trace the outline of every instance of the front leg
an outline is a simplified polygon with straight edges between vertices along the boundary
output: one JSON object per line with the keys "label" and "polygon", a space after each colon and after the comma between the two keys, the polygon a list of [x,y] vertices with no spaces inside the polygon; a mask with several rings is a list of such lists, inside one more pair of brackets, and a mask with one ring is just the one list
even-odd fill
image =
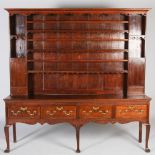
{"label": "front leg", "polygon": [[11,126],[7,125],[4,127],[4,130],[6,139],[7,147],[5,151],[3,152],[8,153],[10,152],[10,146],[9,133],[9,127]]}
{"label": "front leg", "polygon": [[76,136],[77,144],[77,148],[76,152],[79,153],[80,153],[79,145],[80,133],[80,126],[76,126]]}
{"label": "front leg", "polygon": [[143,123],[139,122],[139,143],[143,142],[142,141],[142,124]]}
{"label": "front leg", "polygon": [[15,144],[17,142],[16,133],[16,124],[13,124],[13,140]]}
{"label": "front leg", "polygon": [[148,146],[149,137],[150,131],[150,124],[146,124],[146,137],[145,148],[145,152],[150,152],[150,150]]}

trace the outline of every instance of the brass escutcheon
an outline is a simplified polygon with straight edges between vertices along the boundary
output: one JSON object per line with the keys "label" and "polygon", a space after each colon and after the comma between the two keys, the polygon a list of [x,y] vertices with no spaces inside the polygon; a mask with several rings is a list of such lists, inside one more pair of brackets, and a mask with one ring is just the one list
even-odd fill
{"label": "brass escutcheon", "polygon": [[63,107],[58,107],[57,105],[56,110],[60,111],[63,110]]}
{"label": "brass escutcheon", "polygon": [[20,107],[21,112],[22,111],[25,111],[29,108],[25,107]]}

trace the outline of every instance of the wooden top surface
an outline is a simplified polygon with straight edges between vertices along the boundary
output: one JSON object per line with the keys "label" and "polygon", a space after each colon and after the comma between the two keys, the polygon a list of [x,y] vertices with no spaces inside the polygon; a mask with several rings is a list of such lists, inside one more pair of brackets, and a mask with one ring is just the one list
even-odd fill
{"label": "wooden top surface", "polygon": [[136,13],[145,14],[151,9],[149,8],[30,8],[32,9],[28,8],[7,8],[4,10],[6,10],[11,14],[33,14],[33,13],[37,14],[39,13],[46,14],[54,12],[55,13],[68,13],[72,12],[72,13],[74,12],[79,13],[77,12],[82,13],[86,13],[88,12],[93,14],[97,12],[98,13],[110,13],[108,14],[123,13],[132,14]]}
{"label": "wooden top surface", "polygon": [[32,101],[41,100],[48,100],[52,101],[50,100],[57,101],[67,101],[67,100],[71,101],[75,101],[79,102],[77,101],[94,100],[108,100],[106,99],[111,100],[151,100],[151,98],[145,95],[137,95],[125,97],[116,95],[43,95],[45,96],[41,95],[43,96],[39,96],[23,97],[13,97],[9,96],[4,99],[5,101],[14,100],[34,100]]}

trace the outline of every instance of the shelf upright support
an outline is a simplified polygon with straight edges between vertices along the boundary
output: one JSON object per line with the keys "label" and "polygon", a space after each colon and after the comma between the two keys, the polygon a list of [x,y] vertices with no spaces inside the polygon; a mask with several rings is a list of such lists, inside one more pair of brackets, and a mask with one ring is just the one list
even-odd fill
{"label": "shelf upright support", "polygon": [[[128,14],[123,15],[125,16],[125,20],[129,22],[125,24],[124,29],[129,31],[128,32],[127,34],[126,32],[124,33],[125,39],[128,39],[128,41],[124,43],[124,48],[128,50],[128,52],[124,52],[124,59],[127,60],[128,60],[127,62],[124,62],[124,70],[127,70],[128,71],[128,65],[129,57],[129,40],[130,26],[130,17],[129,19],[130,15]],[[128,92],[128,72],[127,73],[124,73],[123,88],[123,97],[125,97],[126,99]]]}
{"label": "shelf upright support", "polygon": [[146,27],[146,22],[147,18],[146,20],[146,14],[143,14],[142,16],[142,20],[141,24],[142,30],[141,35],[145,37],[141,38],[142,44],[142,46],[141,49],[142,47],[141,52],[141,57],[144,58],[145,56],[145,41]]}

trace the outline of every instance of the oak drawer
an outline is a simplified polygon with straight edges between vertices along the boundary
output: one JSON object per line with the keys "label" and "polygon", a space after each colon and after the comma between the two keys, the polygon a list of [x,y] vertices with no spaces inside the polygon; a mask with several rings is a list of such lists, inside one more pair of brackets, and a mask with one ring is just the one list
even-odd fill
{"label": "oak drawer", "polygon": [[83,118],[81,119],[86,118],[86,119],[89,118],[111,118],[112,116],[112,106],[108,105],[110,106],[107,105],[103,106],[90,105],[88,106],[81,106],[80,109],[80,118]]}
{"label": "oak drawer", "polygon": [[15,105],[13,106],[9,106],[8,109],[8,117],[11,118],[21,119],[32,118],[30,119],[34,118],[37,119],[35,118],[40,118],[40,107],[38,106],[31,106],[23,105],[21,106]]}
{"label": "oak drawer", "polygon": [[147,118],[147,105],[128,105],[124,106],[124,105],[122,106],[116,106],[116,118],[127,119],[143,119]]}
{"label": "oak drawer", "polygon": [[76,106],[64,106],[58,105],[60,106],[48,106],[42,107],[42,116],[44,119],[48,118],[57,119],[61,119],[68,118],[72,119],[76,118]]}

